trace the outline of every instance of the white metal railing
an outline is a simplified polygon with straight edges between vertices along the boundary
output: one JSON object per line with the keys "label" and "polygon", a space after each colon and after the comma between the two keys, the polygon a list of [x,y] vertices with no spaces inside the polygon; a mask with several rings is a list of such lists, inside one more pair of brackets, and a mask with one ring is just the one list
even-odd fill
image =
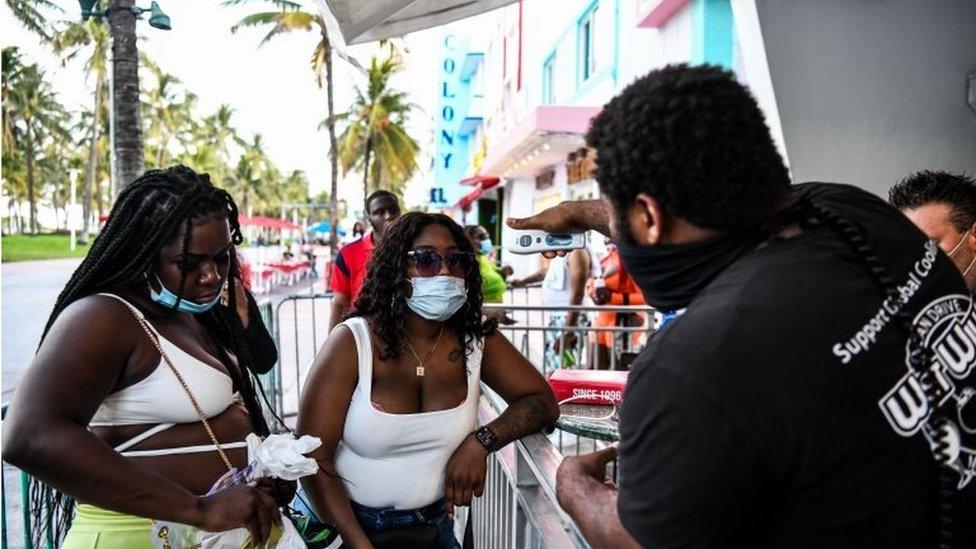
{"label": "white metal railing", "polygon": [[[559,507],[555,493],[555,475],[562,456],[543,433],[537,433],[525,437],[489,456],[484,494],[473,501],[469,515],[472,524],[474,546],[479,549],[588,547],[574,523]],[[504,410],[505,403],[489,389],[484,388],[479,414],[482,423],[488,423]]]}

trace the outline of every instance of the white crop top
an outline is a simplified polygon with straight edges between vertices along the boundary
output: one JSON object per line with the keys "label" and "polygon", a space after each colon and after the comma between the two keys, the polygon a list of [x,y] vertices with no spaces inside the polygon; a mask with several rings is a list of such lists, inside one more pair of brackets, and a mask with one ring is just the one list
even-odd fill
{"label": "white crop top", "polygon": [[[124,455],[132,457],[190,453],[213,450],[213,446],[209,445],[153,450],[121,452],[126,449],[176,424],[200,422],[199,418],[181,384],[161,356],[159,363],[147,377],[132,385],[109,395],[103,400],[89,423],[89,427],[152,424],[158,425],[115,448]],[[194,357],[161,335],[150,323],[146,323],[157,338],[161,347],[185,381],[207,419],[219,415],[235,402],[232,380],[228,375]],[[117,295],[104,293],[99,295],[115,298],[126,305],[139,318],[144,319],[144,315],[136,307]],[[245,447],[242,442],[220,445],[225,448]]]}
{"label": "white crop top", "polygon": [[354,334],[358,353],[358,382],[350,401],[343,432],[335,457],[336,472],[343,480],[352,501],[370,507],[392,507],[402,510],[422,508],[444,497],[446,462],[464,439],[476,428],[483,344],[477,343],[467,359],[468,383],[466,400],[455,408],[411,414],[393,414],[377,410],[371,402],[372,371],[373,359],[370,333],[365,318],[355,317],[343,322]]}

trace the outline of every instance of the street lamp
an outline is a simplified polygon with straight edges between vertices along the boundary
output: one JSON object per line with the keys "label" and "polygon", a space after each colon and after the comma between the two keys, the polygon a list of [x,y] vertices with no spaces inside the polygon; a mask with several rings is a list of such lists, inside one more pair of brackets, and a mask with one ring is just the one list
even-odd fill
{"label": "street lamp", "polygon": [[103,10],[94,10],[99,0],[78,0],[81,8],[82,19],[86,20],[90,17],[107,17],[111,11],[118,10],[129,10],[138,20],[144,12],[150,12],[149,22],[150,26],[162,30],[171,30],[171,21],[169,16],[164,13],[156,1],[152,1],[150,8],[141,8],[136,6],[126,7],[112,5]]}
{"label": "street lamp", "polygon": [[[141,124],[127,124],[123,131],[125,147],[120,147],[116,139],[116,129],[117,101],[121,101],[127,108],[126,113],[130,115],[134,109],[138,121],[138,59],[136,43],[135,27],[126,25],[116,17],[114,22],[109,15],[113,12],[128,12],[136,19],[141,19],[142,13],[150,12],[149,23],[152,27],[163,30],[171,30],[171,21],[169,16],[164,13],[156,1],[151,1],[151,8],[141,8],[137,6],[121,6],[117,0],[108,0],[109,5],[104,10],[98,10],[99,0],[78,0],[83,22],[92,17],[108,19],[113,42],[112,49],[112,69],[109,73],[109,135],[111,155],[110,166],[110,189],[114,196],[118,191],[118,181],[120,176],[126,184],[136,177],[144,169]],[[117,77],[123,82],[122,91],[115,90],[115,81]],[[138,142],[138,146],[132,147],[132,142]]]}

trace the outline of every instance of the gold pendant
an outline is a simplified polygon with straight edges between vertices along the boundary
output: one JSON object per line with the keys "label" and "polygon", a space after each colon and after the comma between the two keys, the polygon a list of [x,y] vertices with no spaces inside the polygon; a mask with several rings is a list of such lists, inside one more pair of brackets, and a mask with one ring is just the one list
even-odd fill
{"label": "gold pendant", "polygon": [[416,375],[419,377],[423,377],[425,374],[425,368],[422,366],[418,366],[416,369]]}

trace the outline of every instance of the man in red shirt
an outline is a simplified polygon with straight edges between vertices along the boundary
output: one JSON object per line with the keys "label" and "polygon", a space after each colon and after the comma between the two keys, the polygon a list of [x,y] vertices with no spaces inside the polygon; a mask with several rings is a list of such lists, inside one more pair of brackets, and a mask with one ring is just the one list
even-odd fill
{"label": "man in red shirt", "polygon": [[373,248],[382,238],[389,223],[400,215],[400,207],[395,194],[385,190],[378,190],[369,195],[365,203],[368,220],[373,230],[362,238],[343,247],[336,256],[332,269],[330,286],[334,295],[330,313],[329,332],[342,321],[343,317],[355,302],[361,289]]}

